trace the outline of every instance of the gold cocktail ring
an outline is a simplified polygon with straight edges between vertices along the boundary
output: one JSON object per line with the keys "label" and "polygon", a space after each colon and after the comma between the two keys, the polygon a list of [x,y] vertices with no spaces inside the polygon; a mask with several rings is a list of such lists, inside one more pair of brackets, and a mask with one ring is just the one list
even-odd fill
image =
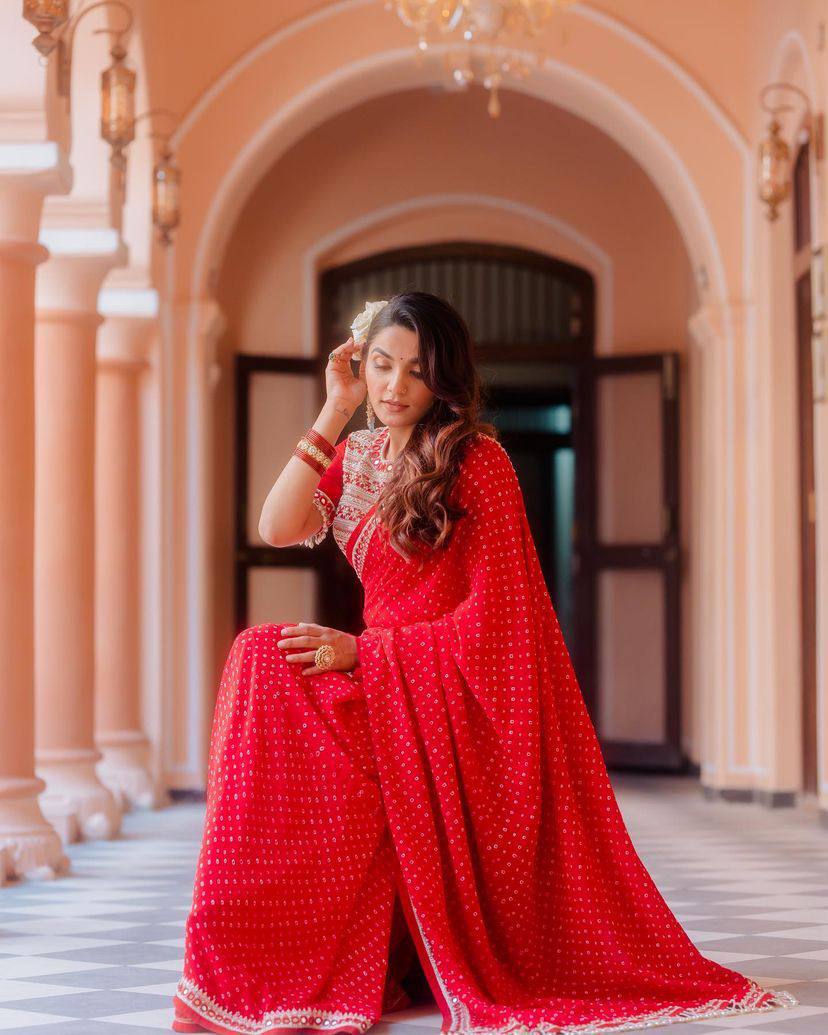
{"label": "gold cocktail ring", "polygon": [[336,655],[334,648],[329,644],[322,644],[317,649],[314,656],[314,661],[317,668],[321,670],[325,670],[329,669],[333,666]]}

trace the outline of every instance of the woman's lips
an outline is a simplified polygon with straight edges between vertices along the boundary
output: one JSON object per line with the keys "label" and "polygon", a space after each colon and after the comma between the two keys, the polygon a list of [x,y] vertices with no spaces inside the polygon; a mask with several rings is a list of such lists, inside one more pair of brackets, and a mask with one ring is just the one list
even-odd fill
{"label": "woman's lips", "polygon": [[390,410],[397,412],[403,409],[407,408],[407,404],[399,404],[383,401],[383,405]]}

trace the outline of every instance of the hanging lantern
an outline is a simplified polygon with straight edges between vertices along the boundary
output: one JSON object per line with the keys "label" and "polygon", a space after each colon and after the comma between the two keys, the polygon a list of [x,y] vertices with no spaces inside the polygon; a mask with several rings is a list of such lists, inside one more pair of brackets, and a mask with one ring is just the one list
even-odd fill
{"label": "hanging lantern", "polygon": [[771,222],[778,218],[778,206],[789,196],[791,189],[790,148],[781,135],[781,126],[777,120],[773,119],[768,127],[769,134],[759,145],[759,198],[768,206],[767,217]]}
{"label": "hanging lantern", "polygon": [[115,44],[110,52],[114,63],[101,74],[101,135],[112,147],[112,161],[116,166],[123,159],[123,150],[134,138],[135,111],[134,106],[136,74],[123,64],[127,51],[119,44]]}
{"label": "hanging lantern", "polygon": [[[170,141],[172,130],[166,131],[154,130],[149,135],[154,139],[160,141],[157,158],[153,167],[152,198],[152,221],[158,232],[158,241],[166,246],[172,242],[171,231],[180,223],[180,203],[181,171],[175,160]],[[152,108],[136,116],[133,125],[133,134],[136,124],[145,119],[165,117],[176,127],[180,121],[175,113],[165,108]]]}
{"label": "hanging lantern", "polygon": [[[813,121],[808,95],[793,83],[775,82],[766,85],[760,92],[760,104],[771,116],[767,135],[761,142],[758,149],[759,167],[758,195],[761,201],[767,205],[767,219],[772,222],[778,218],[778,206],[789,197],[792,189],[791,176],[791,150],[782,135],[782,126],[777,116],[784,112],[797,112],[803,126],[810,127]],[[782,98],[795,99],[796,103],[786,100],[770,103],[767,98],[770,93],[780,94]]]}
{"label": "hanging lantern", "polygon": [[23,0],[23,17],[37,29],[39,34],[32,42],[39,53],[45,57],[49,56],[58,43],[52,34],[67,21],[69,12],[69,0]]}
{"label": "hanging lantern", "polygon": [[176,165],[170,148],[165,144],[153,169],[153,207],[152,212],[153,222],[159,232],[159,239],[162,244],[169,245],[172,239],[171,232],[180,222],[180,195],[181,173],[180,168]]}

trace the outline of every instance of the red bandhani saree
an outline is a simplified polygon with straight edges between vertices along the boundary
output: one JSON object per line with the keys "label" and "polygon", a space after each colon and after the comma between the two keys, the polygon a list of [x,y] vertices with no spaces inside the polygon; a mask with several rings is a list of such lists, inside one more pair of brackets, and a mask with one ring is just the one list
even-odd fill
{"label": "red bandhani saree", "polygon": [[175,997],[175,1030],[247,1033],[311,1030],[364,1032],[386,1012],[412,1002],[401,982],[408,946],[414,951],[442,1015],[442,1034],[610,1032],[797,1005],[791,993],[771,990],[699,954],[649,876],[625,827],[542,575],[514,468],[501,444],[480,434],[469,443],[455,487],[456,501],[466,509],[447,547],[419,563],[396,551],[376,515],[376,502],[390,467],[383,457],[388,428],[349,434],[315,491],[324,526],[306,545],[318,543],[330,529],[365,586],[364,630],[358,638],[359,667],[304,677],[276,643],[288,622],[246,628],[233,643],[223,674],[212,728],[205,827],[186,932],[184,969]]}

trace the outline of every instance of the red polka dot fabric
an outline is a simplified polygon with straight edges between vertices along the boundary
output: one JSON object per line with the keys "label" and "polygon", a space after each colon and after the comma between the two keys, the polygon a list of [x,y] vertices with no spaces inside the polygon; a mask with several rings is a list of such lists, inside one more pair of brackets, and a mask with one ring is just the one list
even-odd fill
{"label": "red polka dot fabric", "polygon": [[296,1029],[365,1032],[400,995],[387,966],[398,915],[404,918],[442,1017],[441,1035],[611,1032],[795,1005],[791,993],[770,990],[700,955],[656,888],[626,830],[543,578],[514,468],[500,443],[478,434],[466,450],[454,494],[469,513],[458,521],[448,547],[419,563],[394,550],[374,510],[387,469],[380,454],[388,429],[351,434],[317,504],[352,563],[365,587],[364,631],[357,637],[359,662],[355,670],[303,676],[276,645],[284,623],[247,628],[236,638],[225,665],[212,728],[205,827],[186,933],[184,972],[176,992],[174,1029],[263,1034]]}

